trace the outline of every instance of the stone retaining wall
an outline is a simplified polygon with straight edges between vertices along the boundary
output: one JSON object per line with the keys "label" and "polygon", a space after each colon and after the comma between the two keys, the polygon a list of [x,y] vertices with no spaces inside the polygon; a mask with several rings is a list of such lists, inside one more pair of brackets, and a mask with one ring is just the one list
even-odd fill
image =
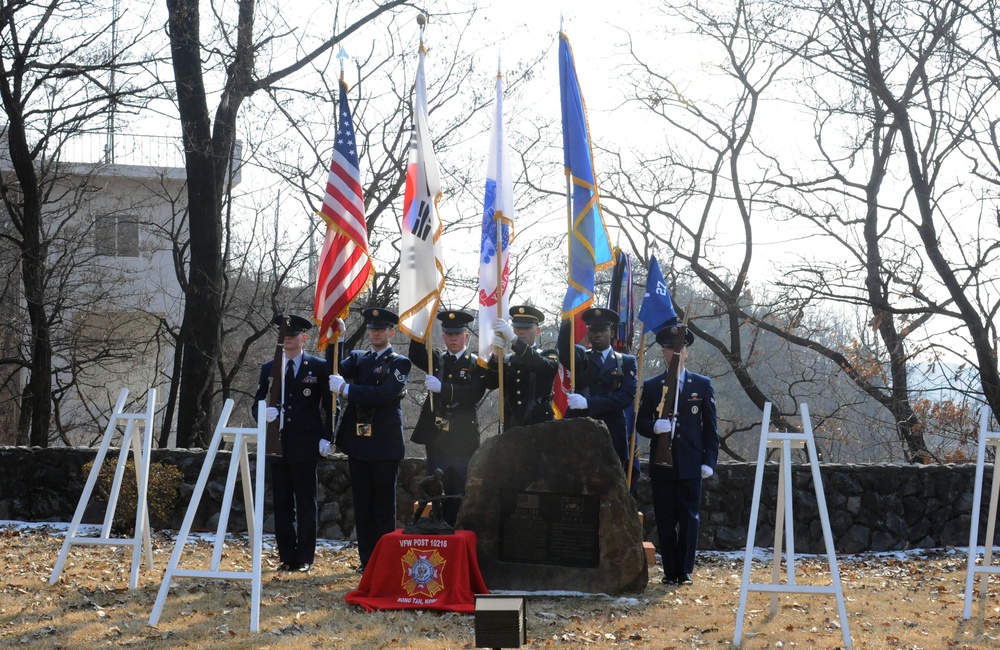
{"label": "stone retaining wall", "polygon": [[[881,551],[967,545],[973,496],[974,465],[899,466],[895,465],[822,465],[821,471],[837,552]],[[0,520],[47,521],[71,521],[86,479],[80,468],[97,455],[94,449],[0,447]],[[733,550],[744,549],[753,492],[754,465],[743,463],[720,464],[716,476],[705,482],[700,545],[702,549]],[[353,534],[354,523],[346,459],[334,457],[319,463],[319,535],[329,539],[350,539]],[[808,465],[793,466],[796,551],[815,554],[824,550],[818,509]],[[203,450],[153,450],[152,462],[176,465],[186,477],[175,512],[166,521],[153,521],[155,527],[179,528],[205,456]],[[213,531],[218,520],[230,453],[219,452],[193,528]],[[773,543],[778,466],[770,463],[766,468],[756,545],[769,548]],[[407,459],[402,462],[397,491],[397,511],[401,517],[409,514],[425,467],[423,459]],[[637,495],[638,509],[645,513],[646,539],[657,542],[648,480],[644,468]],[[238,489],[229,528],[233,531],[246,529],[241,493]],[[987,508],[982,508],[979,545],[983,543]],[[100,507],[89,508],[89,520],[101,522]],[[987,467],[983,488],[988,490],[993,467]],[[264,512],[270,512],[270,494],[268,490]],[[271,517],[265,517],[265,531],[271,531]]]}

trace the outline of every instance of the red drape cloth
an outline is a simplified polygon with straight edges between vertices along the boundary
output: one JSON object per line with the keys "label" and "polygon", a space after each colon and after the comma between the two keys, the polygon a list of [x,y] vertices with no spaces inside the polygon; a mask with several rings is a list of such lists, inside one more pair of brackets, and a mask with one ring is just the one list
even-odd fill
{"label": "red drape cloth", "polygon": [[347,602],[359,605],[369,611],[399,609],[436,609],[471,614],[475,612],[475,594],[484,594],[488,592],[478,566],[476,549],[477,537],[473,531],[460,530],[451,535],[432,536],[403,534],[400,528],[392,533],[384,535],[378,543],[363,575],[358,589],[348,592],[344,597]]}

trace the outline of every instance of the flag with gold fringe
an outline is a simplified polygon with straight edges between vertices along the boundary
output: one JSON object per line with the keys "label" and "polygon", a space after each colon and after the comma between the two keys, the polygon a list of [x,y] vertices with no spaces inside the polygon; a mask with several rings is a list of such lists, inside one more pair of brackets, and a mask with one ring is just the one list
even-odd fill
{"label": "flag with gold fringe", "polygon": [[563,318],[569,318],[591,306],[593,301],[595,276],[598,271],[608,268],[613,264],[612,250],[600,206],[598,188],[594,172],[591,142],[585,107],[578,80],[572,52],[567,36],[560,32],[560,88],[565,172],[567,176],[570,208],[568,278],[568,287],[564,300],[562,312]]}
{"label": "flag with gold fringe", "polygon": [[414,125],[410,146],[404,194],[404,208],[401,223],[399,282],[399,325],[401,330],[414,340],[425,342],[430,335],[433,319],[438,310],[445,283],[441,239],[442,227],[437,205],[441,192],[439,173],[430,135],[424,67],[425,50],[422,44],[419,50],[414,105]]}
{"label": "flag with gold fringe", "polygon": [[327,226],[317,271],[313,319],[319,325],[318,348],[323,351],[333,338],[333,329],[336,319],[346,317],[352,302],[371,285],[374,274],[368,249],[367,228],[354,126],[348,98],[348,85],[341,79],[338,106],[338,123],[333,154],[324,197],[319,213]]}

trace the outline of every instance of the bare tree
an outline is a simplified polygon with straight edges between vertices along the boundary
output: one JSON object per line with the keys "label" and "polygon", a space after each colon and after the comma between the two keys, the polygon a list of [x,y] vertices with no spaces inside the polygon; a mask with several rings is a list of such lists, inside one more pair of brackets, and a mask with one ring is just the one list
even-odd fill
{"label": "bare tree", "polygon": [[[987,401],[996,406],[999,391],[993,318],[998,304],[989,269],[995,268],[996,242],[983,241],[981,194],[984,186],[965,182],[963,151],[975,167],[981,164],[978,131],[997,95],[997,86],[988,81],[996,60],[989,61],[997,26],[991,3],[877,3],[864,1],[797,7],[798,24],[812,25],[815,38],[801,56],[811,93],[803,95],[804,104],[815,116],[815,141],[823,171],[819,176],[789,172],[789,190],[809,194],[808,202],[794,201],[794,215],[807,218],[844,250],[853,251],[865,292],[854,291],[848,274],[827,272],[823,282],[809,282],[819,293],[847,302],[860,300],[873,314],[868,326],[878,334],[887,358],[888,393],[879,399],[891,412],[913,460],[925,460],[928,453],[922,434],[926,427],[914,409],[908,383],[908,366],[915,358],[929,358],[956,348],[946,341],[953,336],[968,341]],[[817,269],[791,276],[794,283],[807,275],[817,278]],[[857,177],[866,168],[868,178]]]}
{"label": "bare tree", "polygon": [[[947,354],[977,368],[985,400],[996,408],[1000,381],[996,360],[997,240],[995,233],[997,152],[993,111],[998,94],[996,59],[997,8],[993,2],[860,2],[827,3],[740,3],[731,14],[710,13],[695,5],[684,6],[675,13],[691,31],[721,46],[726,62],[722,68],[743,92],[731,94],[728,112],[704,110],[705,104],[685,95],[668,76],[646,68],[635,96],[689,141],[703,142],[705,131],[722,142],[697,160],[718,161],[723,150],[727,164],[693,164],[677,154],[660,158],[658,168],[675,167],[674,183],[638,185],[636,173],[619,186],[623,214],[660,217],[660,242],[668,245],[725,305],[731,328],[757,327],[830,359],[865,393],[885,409],[909,460],[926,461],[936,454],[924,438],[933,422],[968,422],[963,405],[953,414],[947,398],[937,410],[913,395],[916,364],[936,364]],[[763,221],[742,220],[744,261],[749,259],[752,232],[773,224],[798,229],[806,238],[821,238],[830,262],[802,257],[777,280],[777,300],[763,302],[757,289],[747,307],[729,308],[748,269],[714,259],[723,273],[711,272],[710,240],[727,212],[762,215]],[[809,116],[814,130],[810,149],[799,139],[795,155],[765,146],[767,140],[741,137],[755,110],[771,105]],[[857,328],[845,339],[834,338],[818,316],[832,308],[859,315]],[[766,76],[774,61],[783,61],[783,76]],[[715,196],[726,204],[713,215],[708,207]],[[702,219],[692,219],[691,197],[702,197],[696,205]],[[960,369],[950,374],[961,383],[968,379]]]}
{"label": "bare tree", "polygon": [[[638,56],[633,98],[665,121],[669,139],[701,148],[696,154],[684,156],[680,147],[671,147],[666,153],[627,165],[608,195],[608,209],[627,223],[639,224],[637,248],[645,252],[654,241],[672,252],[676,274],[690,275],[715,298],[715,309],[695,316],[695,330],[723,355],[743,392],[758,409],[768,400],[777,403],[774,426],[790,428],[785,416],[794,413],[804,385],[823,386],[823,381],[804,361],[780,370],[792,408],[785,410],[772,375],[752,363],[759,329],[828,359],[827,373],[842,369],[858,388],[888,409],[909,458],[926,457],[927,452],[909,401],[907,382],[908,354],[892,318],[881,319],[879,329],[892,373],[888,381],[867,371],[869,362],[834,345],[829,324],[808,313],[838,296],[828,287],[818,288],[829,277],[810,264],[799,267],[816,271],[809,284],[800,276],[776,295],[750,283],[757,234],[783,215],[806,213],[816,205],[801,197],[815,188],[793,179],[782,156],[763,145],[767,111],[774,111],[777,99],[785,97],[818,32],[794,12],[743,1],[731,11],[720,12],[689,4],[669,13],[700,39],[714,44],[723,62],[712,68],[722,75],[732,92],[720,102],[691,97],[667,75],[642,62]],[[867,271],[868,296],[840,295],[842,301],[883,314],[888,297],[881,283],[888,272],[880,260],[877,245],[858,266]],[[875,170],[873,183],[877,194],[878,180],[885,172]],[[724,326],[713,336],[712,320]],[[812,400],[823,391],[814,387]],[[830,416],[814,409],[820,419]]]}
{"label": "bare tree", "polygon": [[[204,444],[210,433],[214,378],[220,350],[220,330],[222,322],[222,288],[224,284],[223,242],[223,211],[236,141],[237,119],[244,101],[257,91],[267,89],[296,72],[304,69],[346,37],[375,22],[379,17],[404,4],[404,0],[375,3],[373,9],[306,52],[296,49],[295,61],[280,67],[276,64],[259,74],[257,64],[273,64],[257,57],[262,47],[278,52],[285,41],[281,32],[254,28],[259,9],[255,0],[239,0],[233,24],[214,12],[216,41],[202,32],[200,0],[167,0],[169,35],[188,180],[189,269],[184,287],[186,302],[179,338],[182,359],[178,397],[177,440],[179,445]],[[213,115],[208,106],[209,87],[206,81],[206,70],[211,78],[220,78],[219,99]]]}
{"label": "bare tree", "polygon": [[[754,254],[755,229],[765,218],[768,188],[765,181],[774,169],[764,158],[761,171],[749,174],[750,161],[761,161],[754,136],[762,99],[781,78],[792,57],[771,47],[753,32],[757,25],[742,2],[730,15],[719,15],[695,5],[683,6],[675,15],[699,36],[718,45],[726,62],[722,73],[733,92],[721,105],[688,96],[672,82],[669,75],[643,62],[633,48],[632,99],[664,122],[670,139],[685,144],[629,161],[611,151],[610,182],[603,186],[605,213],[616,219],[642,259],[647,259],[656,246],[669,252],[659,257],[672,277],[684,276],[709,292],[713,302],[701,301],[702,311],[692,315],[691,326],[697,334],[722,355],[746,396],[761,410],[768,400],[779,406],[772,411],[773,426],[786,429],[794,427],[786,418],[796,410],[783,408],[780,395],[768,394],[754,374],[752,361],[757,339],[755,319],[761,320],[762,313],[751,308],[750,272]],[[747,426],[736,422],[723,438],[744,430]],[[681,317],[687,305],[674,296]]]}
{"label": "bare tree", "polygon": [[[53,333],[72,290],[64,281],[71,276],[69,269],[76,265],[71,228],[80,207],[81,194],[85,193],[86,173],[67,169],[66,143],[86,131],[99,130],[113,111],[143,106],[147,92],[135,76],[146,61],[140,51],[150,32],[140,15],[137,22],[127,22],[113,12],[109,4],[99,0],[66,4],[54,0],[40,3],[4,2],[0,8],[0,100],[7,118],[1,134],[6,156],[0,176],[0,195],[11,227],[3,230],[2,236],[17,253],[18,274],[8,267],[8,278],[20,278],[21,292],[6,291],[8,299],[23,301],[27,324],[23,331],[29,344],[24,356],[10,361],[14,373],[25,367],[29,373],[20,398],[21,412],[17,443],[47,446],[53,410]],[[10,373],[2,381],[10,385]],[[20,319],[7,325],[17,327]]]}

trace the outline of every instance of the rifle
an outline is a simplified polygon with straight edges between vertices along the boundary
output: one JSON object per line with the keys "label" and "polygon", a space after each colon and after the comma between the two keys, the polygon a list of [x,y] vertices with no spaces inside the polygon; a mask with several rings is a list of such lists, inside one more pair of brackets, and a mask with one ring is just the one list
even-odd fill
{"label": "rifle", "polygon": [[265,454],[282,456],[282,450],[280,430],[283,397],[282,392],[282,382],[284,371],[283,356],[283,345],[289,321],[288,316],[286,315],[281,317],[279,325],[278,336],[272,364],[271,375],[269,379],[268,404],[279,409],[279,417],[267,424],[265,447]]}
{"label": "rifle", "polygon": [[672,448],[673,439],[676,434],[678,402],[679,398],[678,383],[680,368],[680,358],[685,344],[687,325],[686,314],[685,319],[679,326],[673,328],[675,335],[673,350],[673,354],[662,391],[661,399],[657,411],[658,419],[670,419],[673,425],[670,435],[658,439],[656,454],[653,460],[654,464],[666,467],[673,467]]}

